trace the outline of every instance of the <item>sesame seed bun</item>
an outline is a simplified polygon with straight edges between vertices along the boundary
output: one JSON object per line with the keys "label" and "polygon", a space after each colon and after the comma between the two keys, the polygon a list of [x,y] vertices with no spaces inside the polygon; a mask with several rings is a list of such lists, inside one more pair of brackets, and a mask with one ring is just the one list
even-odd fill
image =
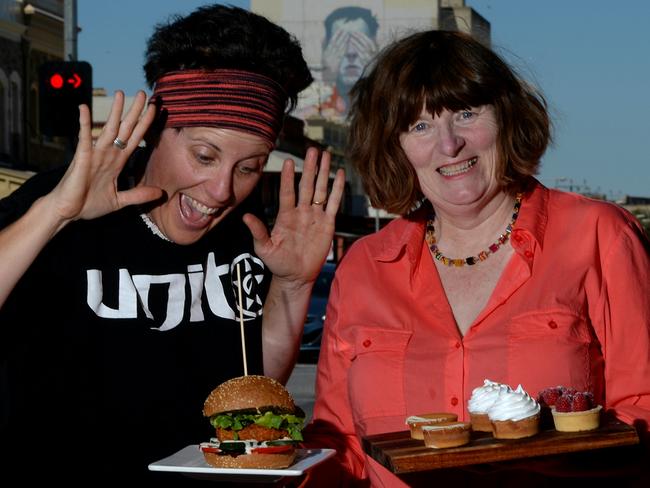
{"label": "sesame seed bun", "polygon": [[249,409],[259,409],[263,407],[273,407],[292,412],[296,410],[294,400],[282,384],[269,377],[256,375],[249,375],[231,379],[221,384],[213,390],[205,401],[203,409],[203,414],[208,417],[219,413]]}

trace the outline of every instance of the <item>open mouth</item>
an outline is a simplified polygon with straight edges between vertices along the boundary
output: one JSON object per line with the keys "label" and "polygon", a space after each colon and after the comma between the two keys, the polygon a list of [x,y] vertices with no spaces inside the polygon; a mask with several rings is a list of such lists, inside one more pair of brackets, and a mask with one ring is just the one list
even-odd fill
{"label": "open mouth", "polygon": [[457,164],[449,165],[438,168],[437,171],[443,176],[451,177],[452,176],[456,176],[468,172],[477,162],[478,158],[475,157]]}
{"label": "open mouth", "polygon": [[208,220],[220,210],[220,208],[214,207],[209,207],[183,193],[180,198],[180,208],[183,215],[189,222],[198,223]]}

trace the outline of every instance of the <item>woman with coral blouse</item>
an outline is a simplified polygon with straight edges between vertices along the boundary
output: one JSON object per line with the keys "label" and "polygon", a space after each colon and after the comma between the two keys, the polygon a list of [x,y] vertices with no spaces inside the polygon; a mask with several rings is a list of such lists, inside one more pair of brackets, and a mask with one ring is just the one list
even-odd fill
{"label": "woman with coral blouse", "polygon": [[406,429],[405,417],[424,412],[451,412],[468,421],[467,401],[486,378],[515,386],[519,384],[534,397],[548,386],[564,385],[592,393],[606,411],[626,423],[646,426],[650,418],[650,245],[639,223],[625,210],[613,204],[547,188],[534,178],[552,134],[545,99],[492,51],[470,37],[459,33],[431,31],[412,35],[386,48],[368,74],[353,89],[350,153],[374,207],[402,215],[381,230],[356,242],[340,264],[332,287],[318,367],[314,421],[309,430],[315,444],[336,446],[345,485],[404,486],[404,482],[365,454],[360,440],[363,436]]}

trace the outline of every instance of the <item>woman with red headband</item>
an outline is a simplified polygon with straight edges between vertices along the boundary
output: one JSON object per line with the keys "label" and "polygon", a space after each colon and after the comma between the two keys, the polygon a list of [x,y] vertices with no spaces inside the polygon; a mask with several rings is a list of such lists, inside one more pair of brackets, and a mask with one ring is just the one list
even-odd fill
{"label": "woman with red headband", "polygon": [[[330,155],[308,150],[298,191],[294,192],[294,165],[287,160],[282,170],[279,209],[271,234],[257,215],[255,192],[286,113],[295,106],[298,93],[313,81],[298,44],[286,31],[250,11],[211,5],[157,27],[147,46],[145,73],[154,90],[148,107],[143,91],[123,117],[124,95],[118,91],[108,120],[94,146],[91,141],[91,117],[87,106],[81,106],[79,144],[69,168],[37,175],[0,204],[0,394],[0,434],[3,464],[18,469],[35,462],[44,469],[21,471],[21,475],[68,479],[92,472],[96,477],[145,479],[148,464],[210,437],[209,429],[200,412],[204,398],[221,381],[245,374],[265,374],[286,382],[296,358],[311,289],[330,247],[345,178],[339,171],[329,192]],[[60,448],[61,443],[74,447],[71,452]]]}

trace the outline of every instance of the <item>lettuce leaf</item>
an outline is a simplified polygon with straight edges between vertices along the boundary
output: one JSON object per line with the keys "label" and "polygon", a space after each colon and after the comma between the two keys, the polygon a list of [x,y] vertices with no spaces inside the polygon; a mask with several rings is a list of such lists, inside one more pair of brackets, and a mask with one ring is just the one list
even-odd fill
{"label": "lettuce leaf", "polygon": [[304,422],[304,417],[299,417],[294,414],[276,414],[271,411],[267,411],[262,414],[256,415],[246,413],[242,414],[234,413],[228,413],[215,415],[210,418],[211,425],[216,428],[230,429],[236,432],[253,423],[264,427],[285,430],[288,432],[290,437],[294,440],[302,441],[303,439],[301,432]]}

